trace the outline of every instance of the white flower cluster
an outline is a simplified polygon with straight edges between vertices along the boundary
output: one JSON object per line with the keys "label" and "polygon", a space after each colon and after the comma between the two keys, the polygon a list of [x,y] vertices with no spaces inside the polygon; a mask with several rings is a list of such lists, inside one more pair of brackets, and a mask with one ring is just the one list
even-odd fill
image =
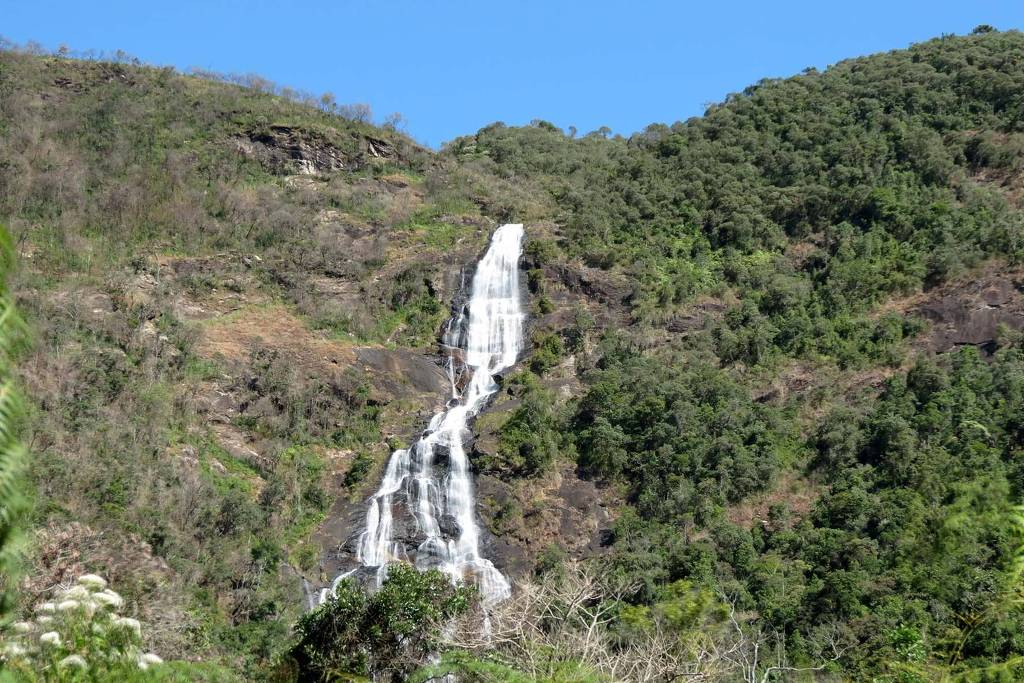
{"label": "white flower cluster", "polygon": [[[124,599],[108,587],[106,579],[94,574],[86,574],[79,577],[74,585],[61,591],[53,601],[43,602],[36,606],[34,620],[14,622],[7,634],[0,633],[0,660],[15,666],[20,665],[36,672],[49,666],[59,669],[89,669],[90,664],[104,668],[129,663],[144,671],[163,662],[157,654],[140,652],[141,624],[137,619],[118,615],[117,611],[124,606]],[[106,647],[98,647],[96,643],[103,643]]]}

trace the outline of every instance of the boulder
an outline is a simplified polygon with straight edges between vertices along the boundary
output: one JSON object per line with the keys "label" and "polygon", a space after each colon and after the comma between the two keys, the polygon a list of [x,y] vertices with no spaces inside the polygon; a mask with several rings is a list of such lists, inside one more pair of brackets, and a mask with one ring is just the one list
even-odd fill
{"label": "boulder", "polygon": [[439,528],[443,536],[447,539],[456,539],[461,536],[462,530],[454,516],[450,514],[444,514],[438,521]]}
{"label": "boulder", "polygon": [[1016,330],[1024,329],[1024,297],[1018,284],[1008,277],[1000,275],[991,275],[963,284],[944,287],[927,297],[925,301],[910,311],[924,317],[933,324],[928,344],[935,352],[944,352],[960,346],[973,345],[987,352],[994,351],[1001,326]]}

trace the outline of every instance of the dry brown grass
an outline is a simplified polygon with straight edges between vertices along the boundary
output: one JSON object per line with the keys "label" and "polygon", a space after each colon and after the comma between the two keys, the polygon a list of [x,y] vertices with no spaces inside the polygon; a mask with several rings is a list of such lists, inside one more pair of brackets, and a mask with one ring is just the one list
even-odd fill
{"label": "dry brown grass", "polygon": [[805,517],[811,510],[823,491],[823,487],[792,471],[785,471],[771,490],[748,498],[726,510],[726,517],[733,524],[751,530],[756,524],[768,525],[769,508],[782,503],[788,509],[795,523]]}
{"label": "dry brown grass", "polygon": [[282,305],[248,307],[204,324],[197,348],[198,354],[206,358],[221,358],[234,363],[245,362],[250,356],[253,349],[262,346],[276,351],[303,369],[315,371],[320,370],[332,373],[355,362],[356,358],[352,345],[340,340],[329,339],[313,331],[300,319]]}

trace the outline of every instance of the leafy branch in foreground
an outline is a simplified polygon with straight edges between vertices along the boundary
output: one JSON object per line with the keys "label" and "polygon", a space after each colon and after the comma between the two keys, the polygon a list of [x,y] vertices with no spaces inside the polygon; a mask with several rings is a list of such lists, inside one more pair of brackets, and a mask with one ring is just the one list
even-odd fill
{"label": "leafy branch in foreground", "polygon": [[14,267],[15,255],[10,233],[0,225],[0,618],[6,618],[12,607],[14,598],[13,591],[20,552],[19,523],[27,507],[27,500],[23,490],[23,476],[27,462],[26,450],[18,435],[18,425],[24,409],[14,376],[12,356],[24,343],[27,337],[24,323],[16,309],[7,287],[7,279]]}
{"label": "leafy branch in foreground", "polygon": [[1024,505],[1017,505],[1004,514],[1008,528],[1019,541],[1016,552],[1004,576],[1001,590],[984,609],[974,613],[957,615],[962,625],[953,649],[946,662],[938,663],[915,663],[895,662],[890,665],[897,673],[899,683],[915,683],[927,681],[938,681],[942,683],[972,683],[976,681],[1003,681],[1020,680],[1024,673],[1024,657],[1014,656],[1001,661],[980,665],[965,665],[964,658],[965,647],[972,636],[985,627],[1013,612],[1019,612],[1024,606]]}

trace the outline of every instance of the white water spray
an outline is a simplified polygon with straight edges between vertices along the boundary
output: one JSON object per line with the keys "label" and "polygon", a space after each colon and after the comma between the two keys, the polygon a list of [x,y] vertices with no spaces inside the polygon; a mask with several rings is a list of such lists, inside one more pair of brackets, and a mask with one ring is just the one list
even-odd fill
{"label": "white water spray", "polygon": [[[524,314],[521,309],[518,265],[523,235],[522,224],[506,224],[496,229],[488,249],[475,270],[468,302],[449,323],[444,340],[449,350],[447,368],[453,395],[445,410],[433,416],[425,432],[412,448],[396,450],[391,456],[379,490],[369,501],[365,529],[358,538],[357,559],[361,566],[375,569],[377,585],[383,581],[389,561],[412,561],[418,569],[439,568],[455,581],[477,585],[485,605],[497,603],[510,595],[509,581],[480,552],[480,532],[476,521],[473,485],[465,449],[469,420],[479,412],[499,388],[493,376],[513,366],[522,347]],[[339,575],[330,588],[320,591],[320,603],[337,588],[340,580],[358,571],[359,567]]]}

